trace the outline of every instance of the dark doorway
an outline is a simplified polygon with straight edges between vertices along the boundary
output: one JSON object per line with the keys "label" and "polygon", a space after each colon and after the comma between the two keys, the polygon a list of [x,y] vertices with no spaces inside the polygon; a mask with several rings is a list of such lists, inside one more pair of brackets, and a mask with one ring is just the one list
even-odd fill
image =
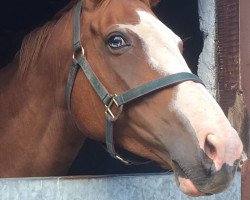
{"label": "dark doorway", "polygon": [[[67,4],[68,0],[49,0],[37,1],[27,0],[23,1],[15,0],[10,1],[5,1],[1,4],[0,11],[0,68],[4,66],[11,61],[20,47],[23,37],[29,32],[47,21],[59,10]],[[170,28],[184,40],[184,56],[193,73],[197,73],[197,67],[199,55],[202,49],[203,45],[202,33],[200,31],[199,26],[198,5],[197,0],[192,1],[174,0],[162,0],[154,10],[156,15]],[[154,163],[138,166],[126,166],[110,157],[109,155],[99,143],[91,140],[87,140],[69,171],[69,175],[102,174],[140,173],[162,172],[162,169],[158,165]],[[129,153],[123,152],[126,156]]]}

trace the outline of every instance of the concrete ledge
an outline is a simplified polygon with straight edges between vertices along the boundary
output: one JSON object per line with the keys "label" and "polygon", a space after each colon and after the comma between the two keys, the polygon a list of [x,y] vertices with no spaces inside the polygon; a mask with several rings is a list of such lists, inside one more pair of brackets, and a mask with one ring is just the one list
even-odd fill
{"label": "concrete ledge", "polygon": [[[186,196],[179,191],[176,185],[173,175],[157,174],[145,174],[141,175],[126,175],[112,176],[86,177],[66,177],[44,178],[32,178],[10,179],[0,179],[0,199],[3,200],[179,200],[198,199],[196,198],[191,198]],[[208,197],[199,197],[198,200],[240,200],[240,174],[237,174],[233,184],[227,191],[221,194]]]}

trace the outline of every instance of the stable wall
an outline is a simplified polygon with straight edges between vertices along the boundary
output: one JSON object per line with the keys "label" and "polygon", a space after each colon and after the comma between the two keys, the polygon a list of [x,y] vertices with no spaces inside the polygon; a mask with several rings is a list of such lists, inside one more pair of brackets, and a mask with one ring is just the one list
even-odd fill
{"label": "stable wall", "polygon": [[198,72],[199,77],[202,79],[210,93],[216,98],[217,98],[217,75],[216,56],[215,58],[216,52],[216,23],[215,0],[198,0],[198,10],[200,18],[200,30],[201,30],[203,34],[204,44],[203,49],[199,57]]}
{"label": "stable wall", "polygon": [[[209,91],[220,103],[223,108],[225,107],[224,103],[221,99],[221,95],[219,91],[219,78],[219,68],[222,63],[224,69],[226,68],[224,58],[218,54],[222,51],[219,47],[218,40],[219,34],[218,30],[217,15],[216,11],[221,10],[225,10],[226,8],[221,7],[219,3],[218,5],[215,0],[198,0],[198,10],[200,18],[200,29],[203,33],[204,44],[203,49],[199,57],[198,72],[199,77],[204,81],[206,87]],[[223,194],[227,194],[224,199],[231,199],[229,198],[237,199],[241,198],[238,196],[234,196],[236,187],[241,188],[241,179],[239,175],[235,181],[235,185]],[[238,121],[240,117],[234,112],[230,118],[234,118],[236,117]],[[235,127],[231,119],[231,122],[239,133],[239,128]],[[226,110],[227,109],[223,109],[225,113],[227,116],[228,114]],[[227,46],[232,46],[229,41]],[[226,35],[220,35],[220,37],[226,37]],[[226,98],[231,98],[227,95],[225,95]],[[233,31],[238,31],[233,28]],[[240,193],[240,190],[236,192]],[[232,190],[234,186],[235,188]]]}
{"label": "stable wall", "polygon": [[189,197],[180,192],[175,183],[174,177],[163,174],[159,174],[155,175],[151,174],[149,175],[137,175],[119,176],[91,177],[87,178],[85,177],[74,179],[71,177],[49,178],[35,178],[13,179],[0,179],[0,199],[3,200],[190,200],[194,199],[205,200],[240,200],[240,187],[238,183],[240,175],[238,173],[232,186],[226,192],[212,196],[195,198]]}

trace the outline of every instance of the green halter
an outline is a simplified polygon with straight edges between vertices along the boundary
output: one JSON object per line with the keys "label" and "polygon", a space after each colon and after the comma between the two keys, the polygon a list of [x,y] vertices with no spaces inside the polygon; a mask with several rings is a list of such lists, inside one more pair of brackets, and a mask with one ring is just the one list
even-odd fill
{"label": "green halter", "polygon": [[[106,122],[106,143],[107,149],[111,156],[127,164],[134,164],[129,160],[124,158],[117,154],[114,147],[113,134],[113,124],[119,117],[122,112],[123,106],[127,103],[138,98],[160,90],[166,88],[174,86],[181,83],[185,81],[192,81],[204,84],[195,74],[184,72],[170,75],[150,82],[129,90],[119,95],[111,95],[102,84],[98,79],[94,72],[93,72],[84,55],[84,51],[80,41],[80,16],[81,14],[83,1],[79,0],[75,8],[74,23],[73,49],[74,49],[72,66],[68,78],[66,88],[66,99],[69,111],[71,107],[71,94],[74,82],[79,66],[80,66],[96,92],[99,96],[103,103],[106,108],[105,114]],[[115,114],[112,110],[116,110]],[[74,55],[78,55],[77,57]]]}

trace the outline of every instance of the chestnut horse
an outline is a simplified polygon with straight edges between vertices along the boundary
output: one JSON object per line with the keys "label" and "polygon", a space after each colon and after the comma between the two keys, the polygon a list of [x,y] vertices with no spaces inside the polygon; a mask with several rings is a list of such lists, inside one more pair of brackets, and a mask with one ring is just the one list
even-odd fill
{"label": "chestnut horse", "polygon": [[[236,132],[232,127],[215,100],[211,97],[199,79],[191,73],[182,56],[183,45],[181,39],[156,18],[150,8],[158,1],[152,0],[86,0],[70,6],[58,15],[57,18],[26,36],[19,51],[13,62],[0,71],[0,177],[54,176],[66,174],[82,145],[87,137],[103,142],[107,141],[107,146],[112,156],[125,162],[129,162],[115,152],[114,143],[135,154],[157,162],[165,169],[173,169],[178,185],[184,193],[194,196],[212,194],[220,192],[227,188],[231,183],[242,152],[242,144]],[[119,94],[114,96],[109,94]]]}

